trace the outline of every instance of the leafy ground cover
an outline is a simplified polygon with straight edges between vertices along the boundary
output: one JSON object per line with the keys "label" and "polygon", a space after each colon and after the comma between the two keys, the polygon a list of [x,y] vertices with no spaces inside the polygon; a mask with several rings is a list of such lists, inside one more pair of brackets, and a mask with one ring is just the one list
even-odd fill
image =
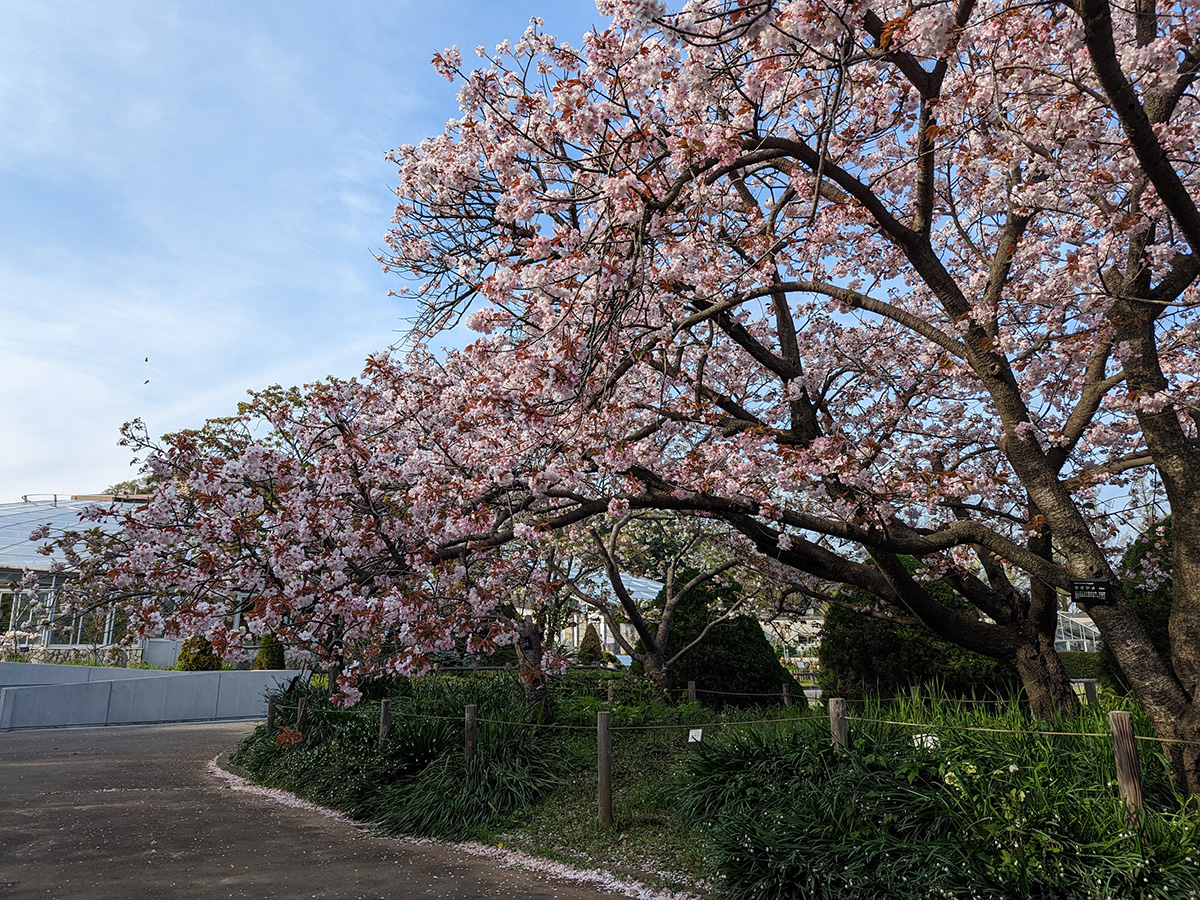
{"label": "leafy ground cover", "polygon": [[[1065,723],[1034,720],[1020,704],[904,700],[854,707],[850,717],[851,748],[833,749],[823,711],[799,706],[715,712],[694,703],[664,708],[643,679],[619,678],[609,705],[604,674],[570,675],[556,682],[547,706],[531,715],[515,678],[503,674],[427,678],[380,684],[353,710],[335,709],[322,689],[299,685],[279,700],[277,735],[260,727],[240,745],[233,759],[264,785],[283,788],[394,833],[481,841],[584,867],[599,867],[661,887],[707,891],[733,898],[1090,898],[1200,898],[1200,812],[1170,788],[1165,760],[1153,741],[1140,741],[1146,808],[1140,822],[1128,823],[1119,800],[1104,708]],[[596,711],[612,710],[615,826],[603,831],[596,823]],[[476,757],[468,763],[463,750],[463,708],[478,706],[479,737]],[[386,695],[393,706],[388,737],[379,739],[380,700]],[[295,703],[304,694],[308,710],[301,737],[296,741]],[[703,741],[688,743],[688,732],[702,725]],[[1135,712],[1138,734],[1150,735],[1149,725]]]}

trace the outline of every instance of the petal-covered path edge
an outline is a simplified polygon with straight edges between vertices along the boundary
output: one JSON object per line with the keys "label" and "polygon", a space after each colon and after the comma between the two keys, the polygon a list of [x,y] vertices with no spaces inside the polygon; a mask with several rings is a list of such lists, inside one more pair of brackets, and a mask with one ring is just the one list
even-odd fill
{"label": "petal-covered path edge", "polygon": [[358,822],[335,810],[323,807],[285,790],[265,787],[254,783],[244,771],[230,761],[228,752],[223,752],[211,760],[208,767],[210,773],[225,783],[231,790],[252,794],[292,808],[309,811],[369,831],[373,834],[402,843],[414,845],[435,845],[472,856],[491,860],[503,866],[540,874],[640,900],[704,900],[703,895],[689,892],[656,890],[634,880],[618,877],[607,871],[582,869],[522,852],[476,842],[455,842],[432,839],[385,835],[371,828],[369,823]]}

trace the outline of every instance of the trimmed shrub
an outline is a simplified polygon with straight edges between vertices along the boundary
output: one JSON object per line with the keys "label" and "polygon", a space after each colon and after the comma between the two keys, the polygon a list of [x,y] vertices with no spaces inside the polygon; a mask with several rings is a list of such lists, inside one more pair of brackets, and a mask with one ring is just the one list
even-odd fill
{"label": "trimmed shrub", "polygon": [[577,664],[583,666],[594,666],[602,664],[604,654],[599,635],[594,624],[588,623],[584,636],[581,641],[576,656]]}
{"label": "trimmed shrub", "polygon": [[1061,651],[1058,655],[1068,676],[1073,679],[1098,679],[1102,677],[1103,670],[1100,652],[1091,652]]}
{"label": "trimmed shrub", "polygon": [[[695,681],[699,701],[710,707],[769,705],[780,700],[782,684],[787,684],[797,696],[801,689],[789,671],[781,665],[758,620],[750,616],[736,616],[713,627],[702,641],[669,667],[668,687],[676,697],[686,690],[689,681]],[[665,655],[669,659],[698,638],[706,626],[720,616],[731,604],[740,588],[737,584],[724,588],[708,582],[689,592],[676,607]],[[630,671],[641,675],[642,668],[636,662]],[[666,599],[660,594],[657,603],[660,607]]]}
{"label": "trimmed shrub", "polygon": [[[670,688],[675,691],[685,691],[689,681],[695,681],[701,702],[710,707],[768,705],[780,702],[782,684],[788,684],[794,695],[801,696],[801,688],[790,673],[781,665],[758,620],[750,616],[737,616],[714,627],[706,638],[671,667],[669,672]],[[678,622],[668,643],[668,656],[697,638],[707,621],[696,618],[682,627]]]}
{"label": "trimmed shrub", "polygon": [[[956,698],[975,695],[1008,697],[1020,694],[1021,680],[1013,667],[965,649],[941,638],[924,626],[898,624],[831,604],[826,612],[818,655],[820,666],[818,681],[825,696],[859,700],[868,697],[890,697],[906,694],[913,686],[936,685],[939,692]],[[931,595],[946,605],[966,609],[944,584],[934,583],[926,586]],[[875,608],[882,606],[879,600],[854,589],[843,594],[847,601]],[[906,615],[883,605],[883,611]],[[908,562],[915,568],[915,559]]]}
{"label": "trimmed shrub", "polygon": [[286,665],[284,647],[273,634],[269,633],[264,635],[258,649],[254,662],[253,668],[257,670],[272,670],[285,669]]}
{"label": "trimmed shrub", "polygon": [[210,642],[205,638],[199,635],[191,635],[183,642],[175,669],[182,671],[213,671],[220,670],[222,666],[221,660],[214,651]]}

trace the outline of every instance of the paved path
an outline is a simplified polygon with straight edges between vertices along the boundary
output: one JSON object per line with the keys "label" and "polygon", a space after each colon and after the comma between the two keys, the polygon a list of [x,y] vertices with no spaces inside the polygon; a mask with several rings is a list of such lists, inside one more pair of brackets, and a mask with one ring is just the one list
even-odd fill
{"label": "paved path", "polygon": [[614,895],[497,864],[436,845],[421,845],[374,836],[352,825],[229,788],[206,769],[213,757],[232,748],[251,727],[243,723],[140,728],[53,730],[0,735],[0,897],[105,900],[168,898],[447,898],[453,900],[518,897],[527,900],[612,900]]}

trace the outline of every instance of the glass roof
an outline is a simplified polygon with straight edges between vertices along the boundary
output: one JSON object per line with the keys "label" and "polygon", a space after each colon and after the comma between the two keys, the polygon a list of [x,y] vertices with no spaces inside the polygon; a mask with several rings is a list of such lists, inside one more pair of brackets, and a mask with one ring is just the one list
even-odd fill
{"label": "glass roof", "polygon": [[[49,524],[53,536],[65,529],[96,527],[96,522],[81,522],[80,515],[88,506],[94,506],[99,498],[77,499],[70,495],[59,495],[44,499],[31,499],[21,502],[0,504],[0,574],[19,573],[25,569],[47,571],[55,560],[61,561],[61,555],[45,556],[37,551],[46,541],[30,541],[29,534],[37,527]],[[114,524],[106,523],[100,526],[107,531],[117,530]]]}
{"label": "glass roof", "polygon": [[[663,584],[648,578],[637,577],[622,573],[621,577],[627,591],[635,601],[642,603],[653,602],[663,588]],[[587,583],[585,589],[597,594],[605,596],[611,599],[615,599],[615,593],[606,575],[600,571],[587,576],[582,580]]]}

